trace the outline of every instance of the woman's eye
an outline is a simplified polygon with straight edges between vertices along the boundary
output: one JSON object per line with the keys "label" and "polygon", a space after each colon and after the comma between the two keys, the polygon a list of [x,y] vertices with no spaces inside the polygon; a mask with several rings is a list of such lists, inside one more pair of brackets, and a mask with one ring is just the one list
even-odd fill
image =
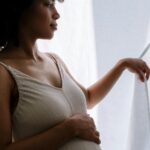
{"label": "woman's eye", "polygon": [[47,6],[50,8],[52,8],[56,5],[53,3],[48,3]]}
{"label": "woman's eye", "polygon": [[54,7],[54,5],[49,3],[45,5],[50,8]]}

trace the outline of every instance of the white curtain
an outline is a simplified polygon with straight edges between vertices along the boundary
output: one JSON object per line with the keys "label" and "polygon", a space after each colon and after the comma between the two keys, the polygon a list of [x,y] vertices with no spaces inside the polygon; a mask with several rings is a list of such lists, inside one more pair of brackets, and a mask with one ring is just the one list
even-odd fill
{"label": "white curtain", "polygon": [[130,122],[129,135],[128,137],[127,150],[149,150],[150,148],[150,120],[149,99],[148,94],[149,94],[147,90],[147,82],[143,83],[142,84],[136,76],[135,81],[134,94],[132,108]]}
{"label": "white curtain", "polygon": [[[38,48],[39,46],[40,51],[46,51],[53,52],[59,55],[64,61],[68,67],[70,71],[75,78],[79,82],[86,87],[95,81],[96,77],[97,79],[96,62],[94,36],[94,30],[92,16],[93,16],[92,11],[92,1],[90,0],[68,0],[70,1],[66,1],[63,3],[56,3],[56,9],[57,7],[59,14],[60,12],[60,18],[58,21],[58,29],[59,30],[54,33],[54,38],[51,40],[38,40],[37,42]],[[94,117],[96,122],[96,109],[93,110],[88,112]]]}
{"label": "white curtain", "polygon": [[[96,42],[97,52],[99,60],[98,61],[98,73],[100,77],[107,72],[119,59],[127,57],[138,57],[142,52],[147,40],[148,30],[148,25],[150,18],[150,0],[114,0],[116,1],[108,0],[93,0],[94,8],[94,15]],[[133,74],[126,70],[122,75],[114,87],[104,99],[100,104],[98,108],[98,123],[102,142],[101,146],[103,150],[126,150],[128,137],[128,134],[131,110],[131,103],[133,98],[134,76]]]}
{"label": "white curtain", "polygon": [[[134,91],[133,96],[131,113],[129,127],[128,138],[127,143],[126,150],[149,150],[150,148],[150,82],[149,80],[142,83],[135,75],[134,86]],[[142,58],[148,65],[150,68],[150,47],[148,46],[147,50],[142,52],[143,55]],[[147,31],[148,31],[146,43],[149,43],[150,41],[150,23],[149,21],[149,26]]]}
{"label": "white curtain", "polygon": [[[142,83],[136,76],[135,79],[134,87],[134,91],[132,105],[130,121],[127,146],[126,150],[149,150],[150,148],[150,96],[150,82],[149,80]],[[150,48],[149,48],[142,58],[142,59],[146,61],[149,66],[150,66]]]}

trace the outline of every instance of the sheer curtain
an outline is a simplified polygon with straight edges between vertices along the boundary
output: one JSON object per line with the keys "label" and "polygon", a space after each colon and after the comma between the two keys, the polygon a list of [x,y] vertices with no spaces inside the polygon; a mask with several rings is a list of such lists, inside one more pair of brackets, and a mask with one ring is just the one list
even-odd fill
{"label": "sheer curtain", "polygon": [[[68,0],[70,1],[66,1],[63,3],[56,3],[56,6],[60,14],[60,18],[58,21],[58,31],[56,31],[53,39],[51,40],[38,40],[37,42],[38,48],[39,46],[40,51],[44,51],[53,52],[59,55],[64,61],[68,67],[70,71],[75,78],[79,82],[86,87],[92,83],[94,82],[97,77],[96,65],[95,46],[94,33],[92,16],[92,1],[90,0]],[[96,109],[93,110],[88,112],[94,117],[96,122]]]}
{"label": "sheer curtain", "polygon": [[[130,121],[127,144],[126,150],[149,150],[150,148],[150,82],[149,80],[144,82],[145,83],[140,82],[138,78],[135,75],[134,86],[134,90],[132,103],[132,107],[131,112]],[[145,49],[145,53],[144,54],[144,50],[141,55],[143,54],[142,58],[148,65],[150,68],[150,23],[149,23],[147,39],[147,42],[145,43],[148,43],[147,49]]]}
{"label": "sheer curtain", "polygon": [[[150,148],[150,99],[149,98],[150,94],[150,81],[146,81],[143,83],[136,77],[135,76],[134,91],[132,105],[129,130],[128,136],[127,149],[128,150],[149,150]],[[144,56],[142,59],[146,61],[149,66],[150,66],[150,51],[148,51]]]}
{"label": "sheer curtain", "polygon": [[[101,76],[107,72],[119,59],[126,57],[138,57],[142,52],[147,40],[148,29],[148,25],[150,17],[150,0],[114,0],[116,1],[108,0],[93,0],[94,23],[96,40],[96,49],[98,64],[98,75]],[[127,143],[129,130],[130,118],[132,107],[133,96],[134,86],[134,76],[129,71],[125,71],[118,81],[114,87],[104,99],[98,107],[98,124],[101,135],[102,144],[101,145],[103,150],[127,150]]]}

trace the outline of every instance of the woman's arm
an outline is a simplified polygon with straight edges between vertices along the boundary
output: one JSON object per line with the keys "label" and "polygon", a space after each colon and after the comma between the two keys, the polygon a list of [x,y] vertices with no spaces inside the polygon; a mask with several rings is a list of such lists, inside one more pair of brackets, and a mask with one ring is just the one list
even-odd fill
{"label": "woman's arm", "polygon": [[89,108],[92,108],[94,106],[103,99],[112,88],[116,82],[119,78],[122,73],[125,69],[128,69],[130,72],[135,73],[138,75],[141,81],[144,81],[145,77],[148,79],[149,77],[150,72],[148,67],[144,61],[140,59],[126,58],[121,60],[109,71],[109,72],[96,82],[87,89],[88,95],[89,104]]}
{"label": "woman's arm", "polygon": [[99,137],[98,133],[95,128],[94,122],[92,120],[90,116],[83,114],[73,116],[69,118],[68,118],[59,124],[54,127],[39,134],[25,139],[16,141],[17,142],[12,143],[12,128],[10,106],[10,99],[12,91],[13,87],[14,89],[14,84],[8,72],[1,65],[0,67],[0,150],[51,150],[56,150],[62,146],[64,144],[68,142],[75,137],[79,136],[77,137],[87,140],[93,141],[97,143],[99,143]]}
{"label": "woman's arm", "polygon": [[140,59],[136,59],[130,58],[121,59],[113,68],[100,79],[93,84],[87,88],[86,88],[76,81],[74,77],[71,74],[63,61],[63,60],[60,59],[60,57],[55,54],[54,54],[57,59],[59,59],[68,73],[73,80],[78,84],[84,93],[86,97],[87,102],[87,106],[89,109],[96,105],[98,103],[105,97],[115,84],[116,82],[119,78],[122,73],[125,69],[128,69],[130,72],[135,73],[138,75],[141,81],[144,81],[145,76],[148,79],[150,72],[148,67],[144,61]]}

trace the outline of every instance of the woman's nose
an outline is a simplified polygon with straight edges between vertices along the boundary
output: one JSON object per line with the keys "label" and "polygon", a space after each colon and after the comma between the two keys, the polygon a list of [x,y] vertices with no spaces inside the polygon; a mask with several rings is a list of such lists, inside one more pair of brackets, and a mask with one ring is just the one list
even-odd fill
{"label": "woman's nose", "polygon": [[56,9],[53,15],[53,19],[57,20],[58,18],[59,20],[60,16],[58,12],[57,11]]}

